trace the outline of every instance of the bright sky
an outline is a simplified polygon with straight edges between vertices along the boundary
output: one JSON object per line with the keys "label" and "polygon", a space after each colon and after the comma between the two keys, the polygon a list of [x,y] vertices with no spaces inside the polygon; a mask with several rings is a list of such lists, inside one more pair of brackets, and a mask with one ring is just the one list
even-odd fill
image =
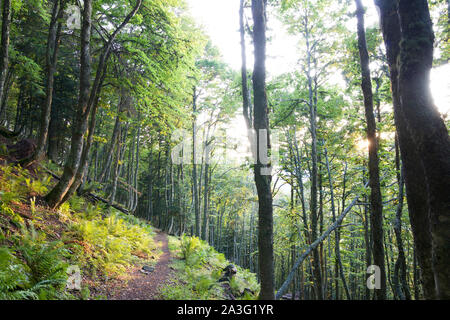
{"label": "bright sky", "polygon": [[[197,22],[202,26],[213,42],[220,50],[225,61],[235,70],[239,70],[241,65],[240,48],[239,21],[239,0],[187,0],[191,9],[191,13]],[[268,44],[267,55],[267,68],[269,75],[275,76],[294,69],[298,58],[295,47],[297,42],[293,37],[288,35],[279,21],[274,16],[269,16],[268,26],[269,30],[269,36],[273,36]],[[450,113],[450,76],[450,64],[432,71],[431,80],[431,87],[436,104],[441,113]],[[368,10],[366,17],[366,25],[372,25],[378,22],[378,18],[377,13],[372,0],[363,0],[363,4],[367,6]],[[250,68],[253,64],[252,53],[252,46],[248,45],[248,64]],[[356,31],[356,20],[354,26]]]}
{"label": "bright sky", "polygon": [[[187,0],[190,7],[192,15],[210,37],[213,43],[219,48],[225,62],[234,70],[240,70],[241,65],[239,23],[239,8],[240,0]],[[269,16],[268,27],[268,35],[272,39],[268,42],[266,67],[270,77],[294,70],[299,57],[296,51],[297,40],[286,32],[282,24],[274,16]],[[440,112],[450,117],[450,69],[450,63],[431,72],[431,89],[437,106]],[[230,139],[235,142],[238,147],[232,156],[238,163],[242,161],[248,144],[246,128],[242,115],[238,115],[227,130]],[[363,4],[368,8],[365,19],[366,26],[372,26],[378,23],[378,15],[372,0],[363,0]],[[247,48],[247,59],[248,67],[252,69],[253,61],[253,47],[248,43]],[[356,22],[350,19],[347,26],[351,30],[356,31]],[[330,81],[334,83],[343,82],[338,72]],[[280,189],[282,194],[289,194],[289,188],[284,187]]]}

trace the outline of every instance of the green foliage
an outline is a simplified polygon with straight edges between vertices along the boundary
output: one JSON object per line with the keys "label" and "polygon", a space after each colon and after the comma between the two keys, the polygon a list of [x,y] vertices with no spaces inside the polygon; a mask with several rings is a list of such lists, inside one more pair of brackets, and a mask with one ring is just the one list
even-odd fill
{"label": "green foliage", "polygon": [[180,242],[182,255],[185,260],[187,265],[191,265],[193,262],[194,257],[194,253],[195,253],[197,248],[199,248],[201,244],[201,240],[197,237],[190,237],[184,234],[183,234],[181,238],[181,244]]}
{"label": "green foliage", "polygon": [[59,299],[68,297],[64,290],[67,279],[66,271],[68,264],[63,260],[67,252],[61,242],[43,242],[42,237],[38,235],[34,229],[30,231],[23,229],[22,235],[18,236],[15,240],[16,244],[14,248],[0,247],[0,300],[4,299],[11,300],[34,299]]}
{"label": "green foliage", "polygon": [[126,269],[131,263],[139,261],[138,257],[147,256],[151,253],[156,250],[153,240],[147,229],[138,225],[129,222],[117,214],[112,214],[104,219],[98,215],[98,208],[90,210],[96,214],[88,213],[78,214],[79,221],[71,225],[69,231],[65,235],[66,238],[80,241],[84,246],[74,246],[78,259],[83,262],[85,267],[97,274],[104,274],[110,276],[115,276],[124,273]]}
{"label": "green foliage", "polygon": [[37,294],[31,289],[29,287],[24,265],[13,254],[10,249],[4,247],[0,247],[0,300],[14,300],[33,299],[37,299]]}
{"label": "green foliage", "polygon": [[50,177],[46,177],[48,178],[44,181],[36,180],[31,180],[30,178],[26,178],[25,181],[29,191],[29,193],[35,193],[39,195],[43,195],[44,194],[48,191],[47,186],[50,179]]}
{"label": "green foliage", "polygon": [[[183,234],[180,239],[173,237],[169,237],[169,248],[172,253],[179,254],[182,259],[173,265],[178,271],[176,277],[170,285],[166,286],[161,290],[161,294],[164,299],[223,299],[227,297],[224,288],[218,280],[222,277],[223,268],[231,263],[225,259],[224,255],[216,251],[204,241],[201,240],[197,237],[191,237]],[[256,295],[259,290],[259,285],[256,280],[255,274],[238,267],[238,272],[230,283],[233,293],[238,297],[251,299],[255,299]],[[243,292],[247,289],[248,293]],[[251,291],[256,294],[250,294]]]}

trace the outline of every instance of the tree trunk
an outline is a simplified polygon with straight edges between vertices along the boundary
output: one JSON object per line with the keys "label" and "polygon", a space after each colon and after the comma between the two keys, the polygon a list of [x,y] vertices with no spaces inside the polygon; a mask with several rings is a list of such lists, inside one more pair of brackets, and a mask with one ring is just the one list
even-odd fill
{"label": "tree trunk", "polygon": [[53,95],[54,75],[56,71],[58,51],[59,47],[59,41],[61,33],[61,23],[57,22],[62,17],[64,6],[64,0],[54,0],[52,13],[49,30],[46,53],[46,96],[44,104],[41,111],[41,117],[40,130],[35,153],[31,159],[31,162],[35,161],[39,161],[43,159],[45,155],[45,148],[47,143],[48,133],[50,122]]}
{"label": "tree trunk", "polygon": [[110,206],[115,203],[114,202],[115,198],[117,189],[117,185],[119,176],[119,169],[121,157],[121,145],[122,143],[121,132],[119,132],[119,139],[116,145],[116,156],[113,173],[112,182],[111,195],[109,199],[108,204]]}
{"label": "tree trunk", "polygon": [[433,102],[429,85],[429,76],[433,58],[433,48],[434,36],[427,0],[400,0],[398,10],[400,21],[401,39],[400,46],[398,87],[400,99],[400,113],[405,120],[409,136],[413,142],[423,165],[425,174],[427,201],[429,208],[428,214],[432,239],[432,268],[434,275],[437,299],[450,299],[450,236],[450,198],[448,194],[450,187],[450,138],[445,124]]}
{"label": "tree trunk", "polygon": [[[396,160],[397,180],[399,189],[398,200],[398,205],[396,211],[396,215],[394,223],[394,229],[398,250],[398,256],[397,260],[395,264],[394,275],[393,281],[395,290],[400,299],[412,300],[409,289],[406,278],[406,263],[402,237],[402,224],[401,219],[403,211],[404,187],[404,170],[401,168],[399,151],[398,142],[396,137],[395,145],[396,149]],[[400,281],[403,291],[400,288]]]}
{"label": "tree trunk", "polygon": [[243,115],[247,126],[247,130],[251,129],[252,127],[251,115],[249,111],[250,99],[248,84],[247,70],[246,53],[245,33],[244,18],[244,10],[245,0],[240,0],[240,27],[241,49],[241,57],[242,61],[241,74],[242,87],[243,105]]}
{"label": "tree trunk", "polygon": [[193,150],[192,154],[193,158],[193,167],[192,171],[193,187],[193,200],[195,216],[195,234],[198,238],[200,235],[200,212],[199,193],[197,171],[197,141],[196,137],[197,133],[196,117],[197,107],[196,102],[197,104],[197,95],[196,88],[194,88],[193,95],[193,131],[192,136],[193,140],[192,142],[193,146]]}
{"label": "tree trunk", "polygon": [[375,0],[380,12],[380,23],[383,35],[390,72],[391,86],[393,100],[395,121],[401,153],[401,157],[404,168],[406,192],[408,204],[408,211],[411,223],[417,260],[421,270],[422,280],[422,285],[425,298],[432,299],[436,298],[434,277],[432,267],[431,239],[430,224],[428,217],[428,208],[426,190],[425,172],[418,153],[408,131],[405,119],[401,111],[400,98],[398,87],[398,77],[399,69],[397,65],[397,61],[400,51],[401,32],[396,2],[384,0]]}
{"label": "tree trunk", "polygon": [[208,227],[208,221],[209,219],[208,214],[209,186],[208,182],[209,178],[208,179],[209,169],[209,157],[210,156],[206,155],[205,160],[204,184],[204,199],[203,216],[202,227],[201,238],[206,241],[208,237],[207,233]]}
{"label": "tree trunk", "polygon": [[87,123],[85,115],[88,108],[90,81],[91,64],[90,45],[92,20],[91,22],[92,10],[92,0],[86,0],[84,4],[82,29],[81,30],[81,40],[80,75],[79,94],[77,112],[71,142],[71,148],[64,170],[63,174],[57,185],[45,196],[46,200],[50,207],[54,208],[58,207],[75,179],[75,175],[80,165],[83,143],[84,134],[87,128]]}
{"label": "tree trunk", "polygon": [[[2,29],[0,49],[0,102],[3,101],[4,89],[7,73],[9,61],[9,50],[10,34],[11,12],[11,0],[3,0],[2,13]],[[4,111],[3,108],[0,112],[0,120]]]}
{"label": "tree trunk", "polygon": [[364,9],[360,0],[355,0],[357,9],[356,13],[357,17],[358,46],[360,55],[362,81],[361,85],[364,97],[364,102],[367,125],[367,136],[369,148],[369,175],[371,214],[371,229],[373,241],[373,251],[374,263],[380,268],[381,288],[376,290],[378,300],[382,300],[386,299],[386,278],[383,239],[383,224],[382,201],[379,173],[378,142],[376,131],[376,124],[374,115],[372,87],[369,64],[369,57],[366,42],[364,22]]}
{"label": "tree trunk", "polygon": [[[338,281],[337,279],[338,273],[341,278],[346,295],[347,299],[351,301],[351,298],[346,281],[342,266],[342,263],[340,253],[340,235],[338,231],[339,229],[338,227],[335,232],[335,256],[336,262],[335,261],[336,292],[338,296]],[[328,159],[327,150],[325,147],[325,157],[327,169],[329,179],[330,190],[331,206],[333,222],[337,221],[336,220],[336,212],[334,200],[334,190],[332,177],[331,173],[329,160]],[[344,172],[344,180],[346,175],[346,172]]]}
{"label": "tree trunk", "polygon": [[268,113],[266,90],[266,71],[265,67],[266,53],[266,9],[267,1],[263,0],[252,0],[252,10],[254,25],[253,36],[254,34],[254,51],[255,57],[253,79],[254,103],[254,129],[256,130],[257,142],[257,148],[256,163],[254,167],[255,183],[257,189],[259,206],[258,211],[259,219],[258,223],[259,229],[258,243],[259,251],[259,270],[261,281],[260,299],[265,300],[274,300],[274,271],[273,238],[273,214],[271,184],[271,174],[268,172],[261,172],[272,169],[262,162],[261,155],[268,155],[270,148],[270,139]]}
{"label": "tree trunk", "polygon": [[130,106],[129,102],[130,96],[125,93],[121,94],[116,118],[115,123],[110,141],[110,144],[105,158],[103,167],[98,180],[101,182],[105,182],[105,178],[107,177],[107,171],[111,169],[111,164],[116,142],[117,144],[119,130],[122,114],[125,110],[129,108]]}

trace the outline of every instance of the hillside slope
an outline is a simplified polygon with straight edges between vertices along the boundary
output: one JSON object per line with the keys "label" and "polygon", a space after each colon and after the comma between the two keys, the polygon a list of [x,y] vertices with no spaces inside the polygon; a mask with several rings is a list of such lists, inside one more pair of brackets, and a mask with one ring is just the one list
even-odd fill
{"label": "hillside slope", "polygon": [[223,275],[223,268],[230,264],[224,257],[200,239],[184,236],[180,239],[171,236],[168,242],[166,235],[159,232],[144,220],[123,213],[102,203],[97,203],[75,195],[57,210],[49,210],[42,198],[56,182],[47,172],[44,164],[29,170],[4,162],[0,167],[0,299],[214,299],[255,298],[259,289],[255,275],[239,268],[236,276],[225,282],[219,282]]}

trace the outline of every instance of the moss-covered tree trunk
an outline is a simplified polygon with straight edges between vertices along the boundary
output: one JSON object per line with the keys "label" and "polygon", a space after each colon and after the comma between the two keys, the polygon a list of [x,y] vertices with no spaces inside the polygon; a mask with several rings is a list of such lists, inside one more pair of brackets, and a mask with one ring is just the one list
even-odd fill
{"label": "moss-covered tree trunk", "polygon": [[[449,205],[448,190],[450,181],[449,174],[450,151],[448,134],[444,124],[433,103],[429,88],[429,73],[432,65],[433,53],[433,34],[427,1],[398,1],[377,0],[376,4],[380,9],[381,25],[389,64],[394,106],[394,113],[405,177],[405,182],[409,213],[414,239],[416,257],[421,270],[422,285],[425,299],[436,299],[436,288],[441,288],[439,296],[448,295],[449,274],[448,265],[449,256],[442,253],[449,251]],[[442,286],[436,282],[441,281]]]}
{"label": "moss-covered tree trunk", "polygon": [[400,99],[400,112],[406,123],[406,129],[418,152],[425,174],[427,201],[429,208],[428,212],[432,241],[432,268],[434,272],[435,285],[437,298],[442,299],[450,299],[450,205],[450,138],[444,122],[434,104],[431,93],[429,76],[433,60],[433,48],[434,36],[427,0],[400,0],[398,10],[400,21],[401,38],[400,47],[398,88]]}
{"label": "moss-covered tree trunk", "polygon": [[88,124],[86,115],[88,107],[90,87],[91,60],[90,47],[91,33],[92,23],[91,19],[92,13],[92,0],[86,0],[84,4],[82,28],[81,27],[80,65],[79,96],[78,100],[77,113],[73,130],[72,135],[70,152],[67,161],[65,165],[63,174],[58,183],[45,198],[50,207],[58,207],[75,179],[75,175],[80,165],[83,146],[83,138]]}

